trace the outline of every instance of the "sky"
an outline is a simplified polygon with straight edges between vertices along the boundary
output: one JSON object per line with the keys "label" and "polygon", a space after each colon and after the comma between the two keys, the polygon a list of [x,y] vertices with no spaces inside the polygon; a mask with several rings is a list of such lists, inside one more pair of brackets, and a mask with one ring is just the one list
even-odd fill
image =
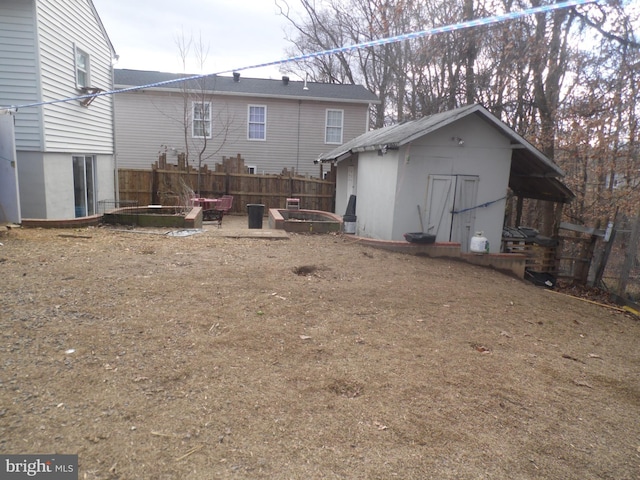
{"label": "sky", "polygon": [[[92,0],[119,58],[114,68],[196,74],[207,73],[220,73],[249,66],[281,60],[287,57],[285,50],[289,45],[285,38],[286,19],[280,16],[274,0]],[[200,42],[208,51],[204,68],[200,67],[193,44],[185,70],[178,45],[179,38],[193,38],[195,44]],[[255,78],[278,78],[282,76],[277,66],[241,71],[243,76]]]}

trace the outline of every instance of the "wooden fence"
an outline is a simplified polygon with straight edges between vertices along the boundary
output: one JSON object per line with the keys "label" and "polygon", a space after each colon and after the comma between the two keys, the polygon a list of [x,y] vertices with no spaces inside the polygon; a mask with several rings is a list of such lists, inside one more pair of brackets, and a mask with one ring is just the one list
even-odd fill
{"label": "wooden fence", "polygon": [[270,208],[285,208],[287,198],[299,198],[301,208],[328,211],[333,211],[335,194],[335,172],[331,172],[332,180],[324,180],[296,175],[292,172],[284,171],[279,175],[260,175],[246,173],[242,157],[223,158],[223,164],[217,164],[214,172],[205,165],[199,170],[187,165],[183,157],[179,157],[177,165],[167,163],[164,153],[150,170],[118,169],[118,176],[120,201],[135,201],[140,205],[156,204],[169,205],[184,205],[193,191],[201,197],[214,198],[225,194],[234,196],[232,213],[246,213],[246,204],[265,204],[265,212]]}

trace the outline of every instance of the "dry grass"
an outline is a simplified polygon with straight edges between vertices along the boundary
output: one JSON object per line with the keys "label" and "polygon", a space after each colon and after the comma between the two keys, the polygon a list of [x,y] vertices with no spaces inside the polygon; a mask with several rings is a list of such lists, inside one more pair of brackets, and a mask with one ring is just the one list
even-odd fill
{"label": "dry grass", "polygon": [[78,453],[81,479],[326,478],[370,479],[483,478],[631,479],[640,477],[640,322],[619,312],[547,292],[517,279],[467,264],[372,250],[340,236],[292,235],[289,240],[227,239],[211,233],[176,238],[93,229],[74,232],[15,229],[0,239],[0,330],[0,450],[6,453]]}

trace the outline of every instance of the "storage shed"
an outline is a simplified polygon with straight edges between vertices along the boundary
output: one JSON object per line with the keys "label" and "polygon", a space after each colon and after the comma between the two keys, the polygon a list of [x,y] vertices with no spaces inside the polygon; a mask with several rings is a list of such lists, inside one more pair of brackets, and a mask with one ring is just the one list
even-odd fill
{"label": "storage shed", "polygon": [[404,240],[404,233],[421,232],[436,235],[436,242],[460,242],[462,252],[468,252],[471,238],[476,231],[482,231],[489,241],[490,253],[499,253],[500,248],[507,196],[510,190],[520,198],[531,198],[566,203],[573,199],[573,194],[559,179],[564,175],[561,169],[523,138],[481,105],[476,104],[368,132],[321,156],[318,161],[336,163],[336,213],[343,214],[351,195],[356,195],[356,234],[367,238],[395,241]]}

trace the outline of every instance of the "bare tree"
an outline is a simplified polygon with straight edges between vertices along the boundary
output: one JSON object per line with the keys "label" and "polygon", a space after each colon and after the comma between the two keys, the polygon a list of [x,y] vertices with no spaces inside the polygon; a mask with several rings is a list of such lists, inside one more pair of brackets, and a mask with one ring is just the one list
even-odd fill
{"label": "bare tree", "polygon": [[[183,108],[182,128],[184,140],[184,151],[187,164],[189,164],[191,152],[195,152],[197,168],[197,194],[201,196],[202,186],[202,179],[201,172],[204,162],[219,153],[227,142],[233,121],[227,110],[223,101],[215,101],[220,97],[215,97],[215,93],[217,77],[212,74],[195,79],[187,80],[180,84],[182,93]],[[186,73],[188,59],[193,57],[201,75],[204,70],[210,48],[204,44],[201,34],[195,42],[192,36],[187,37],[184,32],[175,39],[182,62],[186,77],[192,77],[196,75]]]}
{"label": "bare tree", "polygon": [[[586,222],[601,217],[616,204],[627,210],[640,203],[640,175],[638,155],[638,93],[640,62],[635,19],[620,0],[612,0],[606,4],[588,5],[539,14],[497,24],[458,31],[318,58],[288,66],[290,71],[319,80],[337,83],[360,83],[379,96],[381,103],[371,115],[374,127],[431,114],[473,102],[481,103],[531,142],[567,172],[566,181],[579,197],[567,214]],[[496,14],[548,4],[551,0],[329,0],[320,3],[312,0],[288,0],[300,6],[300,15],[294,16],[285,0],[275,0],[292,27],[292,55],[300,55]],[[551,205],[531,202],[526,221],[546,232],[551,232],[558,216]]]}

